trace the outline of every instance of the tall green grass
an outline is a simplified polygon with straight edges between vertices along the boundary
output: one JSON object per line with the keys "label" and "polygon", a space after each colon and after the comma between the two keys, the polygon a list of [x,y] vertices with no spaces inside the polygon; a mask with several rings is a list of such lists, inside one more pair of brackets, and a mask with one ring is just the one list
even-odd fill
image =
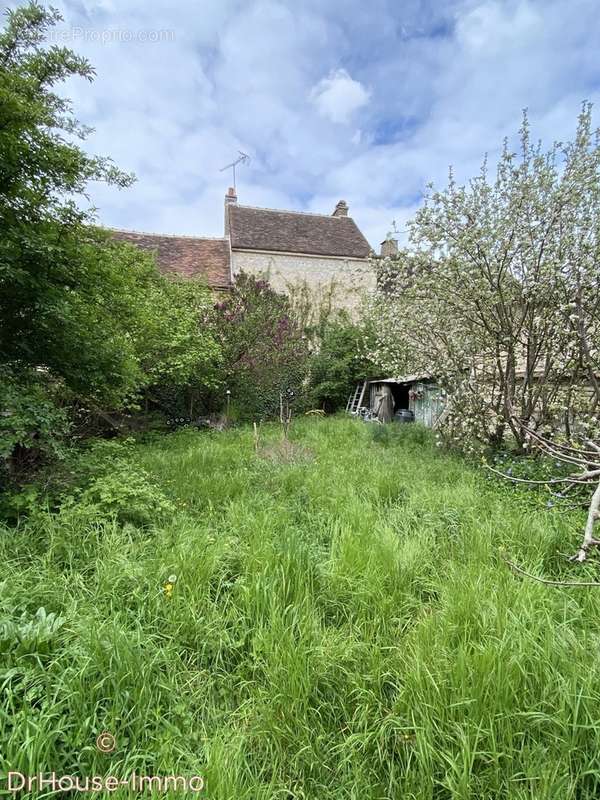
{"label": "tall green grass", "polygon": [[[205,796],[221,800],[437,800],[494,798],[576,800],[600,797],[600,595],[593,590],[560,590],[513,577],[500,556],[503,549],[529,568],[548,575],[578,577],[559,553],[574,548],[580,518],[560,516],[436,449],[423,430],[406,425],[385,436],[359,421],[336,419],[297,421],[291,437],[304,450],[296,462],[256,456],[250,429],[215,434],[184,432],[136,446],[134,459],[162,489],[176,510],[141,528],[82,507],[55,514],[40,512],[20,527],[1,532],[0,666],[0,754],[2,770],[75,774],[203,774],[208,782]],[[112,755],[99,754],[93,742],[102,729],[114,733],[118,747]],[[178,577],[170,600],[161,587],[170,574]],[[35,619],[40,606],[56,618]],[[280,434],[272,427],[265,435],[273,443]]]}

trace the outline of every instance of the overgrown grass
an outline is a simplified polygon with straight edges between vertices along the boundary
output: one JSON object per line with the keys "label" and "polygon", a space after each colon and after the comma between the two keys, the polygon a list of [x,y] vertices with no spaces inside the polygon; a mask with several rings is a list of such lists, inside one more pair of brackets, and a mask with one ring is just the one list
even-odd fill
{"label": "overgrown grass", "polygon": [[[134,447],[137,476],[151,475],[150,498],[165,495],[151,524],[137,527],[120,511],[113,517],[93,498],[55,514],[40,511],[19,527],[1,533],[0,686],[0,751],[2,770],[67,774],[203,774],[208,782],[205,796],[221,800],[388,800],[471,798],[589,799],[600,797],[600,595],[596,590],[559,590],[513,577],[500,556],[502,548],[530,569],[551,576],[594,576],[593,562],[576,572],[559,554],[572,551],[579,536],[580,516],[565,517],[490,480],[454,457],[439,452],[421,429],[406,425],[389,435],[347,418],[296,422],[291,435],[304,457],[280,461],[255,455],[251,429],[220,434],[184,432]],[[97,752],[94,739],[102,729],[114,733],[118,747],[111,756]],[[170,600],[161,587],[171,573],[178,577]],[[57,617],[34,617],[40,606]],[[272,427],[266,435],[274,442],[279,433]]]}

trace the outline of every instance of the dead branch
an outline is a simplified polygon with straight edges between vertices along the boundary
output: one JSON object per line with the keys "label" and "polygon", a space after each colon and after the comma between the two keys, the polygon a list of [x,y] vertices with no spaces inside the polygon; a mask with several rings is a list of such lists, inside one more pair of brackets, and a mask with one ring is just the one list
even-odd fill
{"label": "dead branch", "polygon": [[292,417],[292,409],[290,403],[289,396],[280,391],[280,422],[282,426],[283,439],[287,442],[289,430]]}
{"label": "dead branch", "polygon": [[542,436],[519,419],[513,414],[514,421],[528,434],[533,438],[555,449],[570,453],[574,456],[577,456],[587,461],[593,461],[600,452],[600,446],[588,439],[584,440],[586,445],[590,446],[595,452],[591,452],[570,446],[563,443],[551,442],[545,437]]}
{"label": "dead branch", "polygon": [[586,559],[588,551],[592,547],[600,545],[600,540],[595,539],[593,535],[595,525],[600,517],[600,480],[591,500],[582,544],[577,554],[570,559],[574,561],[582,562]]}
{"label": "dead branch", "polygon": [[596,452],[598,454],[600,454],[600,444],[598,444],[589,439],[585,439],[586,444],[593,448]]}
{"label": "dead branch", "polygon": [[600,546],[600,539],[594,538],[594,531],[596,524],[600,518],[600,444],[588,439],[584,440],[587,447],[592,450],[579,451],[574,448],[556,444],[546,437],[532,430],[514,416],[515,421],[521,426],[534,441],[537,447],[544,452],[554,457],[558,457],[562,462],[574,464],[580,467],[581,471],[562,478],[554,478],[544,481],[516,478],[486,465],[493,472],[513,482],[524,483],[532,485],[567,484],[566,492],[576,485],[588,485],[595,482],[596,487],[589,502],[587,519],[582,542],[578,552],[569,559],[580,563],[585,561],[591,548]]}
{"label": "dead branch", "polygon": [[253,422],[254,440],[254,448],[256,453],[259,453],[260,437],[259,429],[256,422]]}
{"label": "dead branch", "polygon": [[492,472],[512,482],[529,484],[530,485],[545,485],[561,483],[576,484],[588,484],[592,478],[600,477],[600,469],[579,474],[575,474],[561,478],[552,478],[545,480],[537,480],[515,477],[502,472],[492,467],[486,463],[485,467]]}
{"label": "dead branch", "polygon": [[514,572],[545,585],[557,587],[570,588],[595,587],[600,587],[600,582],[589,581],[577,582],[568,582],[546,579],[528,572],[519,566],[509,560],[503,558],[504,561]]}
{"label": "dead branch", "polygon": [[558,459],[563,462],[572,464],[576,466],[584,466],[597,458],[597,454],[593,454],[577,451],[573,448],[564,449],[553,442],[550,442],[545,438],[523,426],[529,436],[537,443],[538,447],[546,452],[553,457]]}

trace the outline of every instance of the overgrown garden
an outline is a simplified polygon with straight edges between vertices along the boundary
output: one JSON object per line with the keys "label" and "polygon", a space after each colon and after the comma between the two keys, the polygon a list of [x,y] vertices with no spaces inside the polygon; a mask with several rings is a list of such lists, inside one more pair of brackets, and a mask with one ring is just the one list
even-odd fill
{"label": "overgrown garden", "polygon": [[[84,193],[90,181],[103,180],[124,191],[134,178],[80,146],[87,133],[58,89],[65,78],[93,79],[93,67],[68,49],[45,44],[58,13],[32,3],[9,13],[0,41],[0,689],[0,772],[131,775],[202,775],[214,800],[515,798],[591,800],[600,794],[598,611],[594,528],[600,515],[600,427],[600,145],[585,104],[574,142],[544,151],[532,142],[526,116],[518,156],[506,144],[494,180],[485,168],[470,184],[432,192],[412,225],[411,246],[395,259],[373,259],[379,283],[359,322],[300,287],[279,294],[263,279],[241,274],[231,292],[215,296],[201,282],[166,279],[152,258],[102,231]],[[414,425],[381,426],[329,415],[343,407],[355,381],[380,374],[429,373],[451,399],[436,434]],[[116,737],[114,752],[101,753],[94,742],[104,730]]]}

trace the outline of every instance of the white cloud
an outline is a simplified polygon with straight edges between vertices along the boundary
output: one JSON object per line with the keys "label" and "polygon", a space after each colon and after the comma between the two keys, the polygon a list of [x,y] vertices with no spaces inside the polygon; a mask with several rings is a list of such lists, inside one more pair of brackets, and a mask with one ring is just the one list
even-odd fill
{"label": "white cloud", "polygon": [[202,0],[165,0],[54,0],[65,16],[63,30],[173,30],[173,39],[159,42],[106,42],[94,35],[64,42],[90,59],[98,71],[94,84],[73,80],[64,87],[82,121],[97,128],[87,145],[93,152],[112,155],[120,167],[137,172],[138,184],[122,193],[105,186],[92,187],[92,197],[105,224],[159,232],[216,235],[222,234],[223,197],[231,177],[218,170],[241,150],[252,155],[252,163],[238,170],[238,196],[243,203],[330,213],[338,199],[348,200],[350,211],[373,245],[382,241],[394,218],[401,228],[417,207],[428,180],[443,183],[452,163],[458,180],[465,181],[477,172],[485,151],[492,162],[504,136],[516,134],[522,107],[529,107],[533,137],[542,136],[545,144],[572,136],[581,99],[600,101],[600,35],[596,0],[409,0],[347,0],[341,15],[338,0]]}
{"label": "white cloud", "polygon": [[310,97],[320,113],[334,122],[341,123],[347,123],[355,111],[368,103],[370,93],[359,81],[353,80],[346,70],[338,69],[331,73],[328,77],[321,79],[317,85],[311,90]]}
{"label": "white cloud", "polygon": [[457,40],[467,49],[478,53],[494,51],[503,51],[506,55],[506,49],[530,41],[543,28],[543,8],[536,9],[528,0],[514,5],[512,9],[504,2],[504,6],[496,0],[489,0],[476,6],[457,20]]}

